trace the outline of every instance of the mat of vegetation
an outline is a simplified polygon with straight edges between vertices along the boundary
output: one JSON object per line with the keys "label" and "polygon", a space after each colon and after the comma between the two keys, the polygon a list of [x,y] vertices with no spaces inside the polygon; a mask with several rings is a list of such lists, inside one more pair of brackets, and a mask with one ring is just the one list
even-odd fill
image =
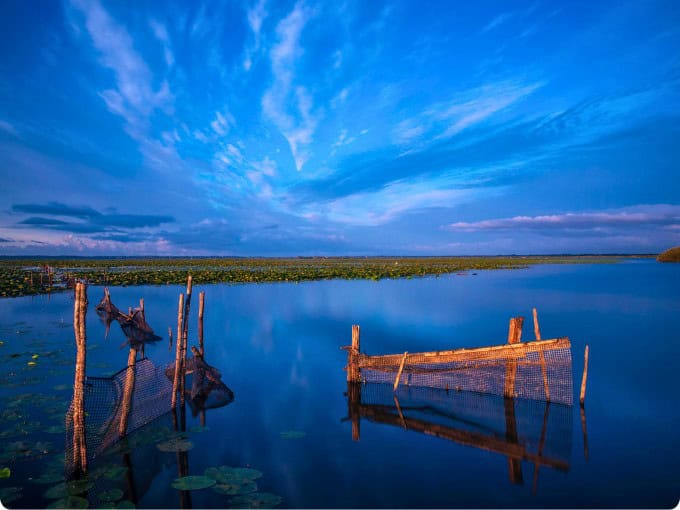
{"label": "mat of vegetation", "polygon": [[479,270],[524,268],[530,265],[548,263],[610,263],[618,261],[620,256],[507,256],[503,257],[365,257],[231,258],[189,258],[33,259],[0,259],[0,297],[10,297],[61,291],[71,287],[75,280],[82,280],[91,284],[108,286],[184,284],[189,273],[193,276],[193,281],[198,284],[213,283],[291,282],[327,279],[358,279],[409,278]]}
{"label": "mat of vegetation", "polygon": [[680,246],[674,247],[667,250],[662,253],[657,257],[657,261],[662,262],[680,262]]}

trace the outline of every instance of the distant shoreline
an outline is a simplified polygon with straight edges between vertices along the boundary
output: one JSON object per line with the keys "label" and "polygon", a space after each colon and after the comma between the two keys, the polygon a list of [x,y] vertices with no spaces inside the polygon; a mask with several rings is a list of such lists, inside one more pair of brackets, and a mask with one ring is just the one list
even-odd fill
{"label": "distant shoreline", "polygon": [[551,264],[588,263],[592,264],[615,263],[623,259],[656,257],[648,254],[626,255],[545,255],[418,257],[405,256],[343,257],[97,257],[0,257],[0,297],[15,297],[65,291],[73,286],[75,281],[85,281],[89,284],[115,286],[183,284],[190,273],[195,284],[294,282],[335,279],[365,279],[374,280],[433,276],[482,270],[507,269],[521,269],[532,265]]}

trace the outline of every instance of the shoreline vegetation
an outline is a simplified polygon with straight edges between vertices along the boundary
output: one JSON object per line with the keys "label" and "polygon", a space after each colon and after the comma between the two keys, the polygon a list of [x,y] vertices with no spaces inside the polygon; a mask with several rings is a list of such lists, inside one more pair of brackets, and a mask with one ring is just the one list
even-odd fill
{"label": "shoreline vegetation", "polygon": [[195,284],[234,283],[295,282],[330,279],[368,279],[372,280],[420,277],[494,269],[519,269],[539,264],[615,263],[624,258],[654,258],[651,255],[561,255],[557,256],[485,256],[437,257],[300,257],[278,258],[203,257],[191,258],[173,257],[123,258],[43,258],[0,258],[0,297],[15,297],[64,291],[73,287],[76,281],[84,281],[92,285],[121,286],[183,284],[190,273]]}

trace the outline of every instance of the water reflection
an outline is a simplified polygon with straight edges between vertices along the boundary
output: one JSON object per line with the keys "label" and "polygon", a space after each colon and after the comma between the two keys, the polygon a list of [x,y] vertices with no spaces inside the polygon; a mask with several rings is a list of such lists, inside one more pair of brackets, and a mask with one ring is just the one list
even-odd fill
{"label": "water reflection", "polygon": [[446,390],[422,387],[400,387],[396,393],[389,384],[347,382],[348,420],[352,422],[352,440],[360,441],[360,427],[362,418],[375,423],[394,426],[451,441],[462,445],[496,453],[507,457],[509,478],[513,484],[524,484],[521,461],[528,461],[534,465],[533,488],[535,492],[540,468],[547,467],[565,472],[569,470],[572,432],[572,406],[533,400],[511,398],[475,392]]}

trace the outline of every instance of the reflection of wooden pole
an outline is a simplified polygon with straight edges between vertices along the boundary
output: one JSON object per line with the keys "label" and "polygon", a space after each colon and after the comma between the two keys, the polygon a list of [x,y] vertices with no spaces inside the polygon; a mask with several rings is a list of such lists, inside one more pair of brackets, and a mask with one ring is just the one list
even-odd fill
{"label": "reflection of wooden pole", "polygon": [[359,409],[361,402],[361,387],[359,383],[355,382],[348,382],[347,386],[348,386],[347,392],[348,396],[348,407],[349,414],[352,424],[352,437],[353,441],[360,441],[360,413]]}
{"label": "reflection of wooden pole", "polygon": [[137,496],[134,482],[133,469],[130,454],[126,452],[123,456],[124,463],[127,468],[126,475],[126,483],[128,490],[128,498],[132,503],[137,504]]}
{"label": "reflection of wooden pole", "polygon": [[588,366],[589,347],[587,344],[585,348],[584,359],[584,367],[581,386],[580,395],[580,405],[584,407],[584,404],[586,389]]}
{"label": "reflection of wooden pole", "polygon": [[347,382],[360,382],[360,370],[358,366],[358,357],[360,350],[360,325],[352,325],[352,343],[348,355]]}
{"label": "reflection of wooden pole", "polygon": [[172,348],[172,339],[173,341],[172,333],[172,329],[169,325],[168,327],[168,331],[169,341],[168,350],[170,351]]}
{"label": "reflection of wooden pole", "polygon": [[176,351],[175,364],[175,371],[173,381],[173,388],[171,400],[171,407],[174,409],[176,405],[176,396],[179,386],[179,380],[181,368],[181,345],[184,303],[184,294],[179,294],[179,300],[177,326]]}
{"label": "reflection of wooden pole", "polygon": [[119,425],[119,437],[124,437],[127,431],[128,421],[131,406],[131,402],[134,389],[135,381],[136,350],[131,347],[129,351],[128,362],[123,394],[121,415]]}
{"label": "reflection of wooden pole", "polygon": [[201,291],[199,294],[199,302],[198,325],[198,333],[199,349],[201,356],[204,356],[204,332],[203,327],[204,311],[205,291]]}
{"label": "reflection of wooden pole", "polygon": [[[547,423],[549,411],[550,403],[548,400],[544,411],[543,422],[540,441],[539,442],[539,446],[537,454],[539,459],[543,456],[543,452],[545,443],[547,428]],[[537,490],[538,475],[539,473],[540,465],[537,461],[534,466],[534,474],[532,488],[532,492],[535,494]]]}
{"label": "reflection of wooden pole", "polygon": [[[510,398],[504,398],[504,406],[506,422],[506,440],[511,444],[518,444],[518,438],[515,414],[514,399]],[[522,478],[521,463],[520,459],[511,457],[507,457],[510,481],[514,484],[522,484],[523,480]]]}
{"label": "reflection of wooden pole", "polygon": [[85,422],[84,399],[86,372],[86,329],[85,325],[87,308],[87,302],[86,287],[84,283],[79,282],[76,287],[74,310],[74,330],[77,350],[76,359],[73,404],[73,416],[74,466],[76,471],[84,473],[87,471],[87,450],[85,436]]}
{"label": "reflection of wooden pole", "polygon": [[584,447],[584,457],[587,462],[588,460],[588,443],[587,432],[586,421],[585,408],[582,406],[580,406],[580,415],[582,428]]}
{"label": "reflection of wooden pole", "polygon": [[[506,370],[504,392],[504,396],[510,398],[514,398],[514,389],[516,376],[517,366],[516,360],[510,360],[506,362]],[[515,317],[510,319],[508,337],[508,344],[516,344],[521,342],[522,327],[524,318],[522,317]]]}

